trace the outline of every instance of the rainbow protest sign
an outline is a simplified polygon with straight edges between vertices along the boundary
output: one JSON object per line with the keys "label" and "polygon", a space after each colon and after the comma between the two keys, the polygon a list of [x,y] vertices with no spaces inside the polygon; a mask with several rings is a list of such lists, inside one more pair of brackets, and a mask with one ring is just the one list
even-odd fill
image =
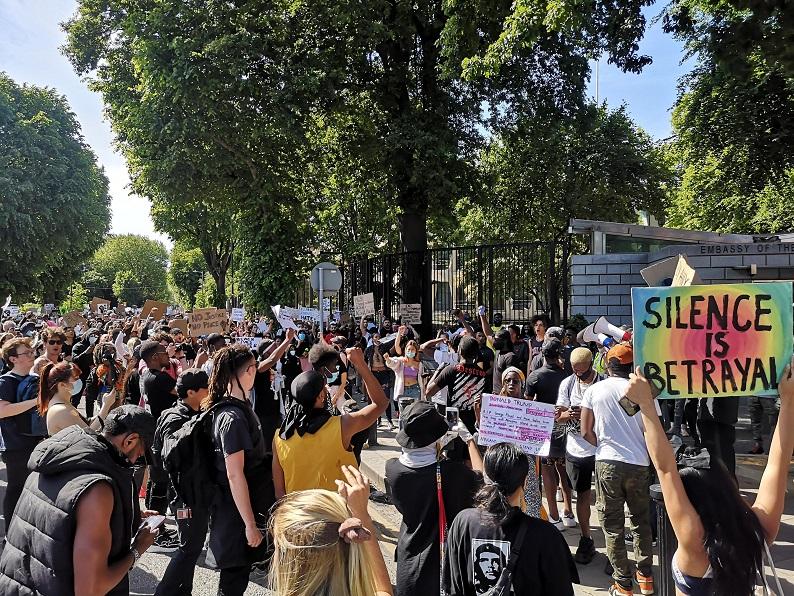
{"label": "rainbow protest sign", "polygon": [[632,288],[633,334],[635,365],[640,366],[648,379],[660,389],[660,398],[706,397],[748,395],[776,395],[779,381],[785,366],[792,358],[792,284],[787,282],[674,287]]}

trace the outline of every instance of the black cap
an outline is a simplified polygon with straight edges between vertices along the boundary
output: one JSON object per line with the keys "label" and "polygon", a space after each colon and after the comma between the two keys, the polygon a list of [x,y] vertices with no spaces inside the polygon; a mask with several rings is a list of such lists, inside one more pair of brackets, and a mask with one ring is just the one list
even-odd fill
{"label": "black cap", "polygon": [[195,391],[208,388],[209,380],[207,373],[203,370],[198,368],[190,368],[181,372],[176,382],[176,388],[177,392],[180,397],[185,397],[189,389]]}
{"label": "black cap", "polygon": [[433,403],[422,401],[416,401],[401,411],[401,416],[403,427],[396,435],[397,442],[403,447],[412,449],[424,447],[432,444],[444,435],[449,429],[447,421],[436,409]]}
{"label": "black cap", "polygon": [[291,385],[291,391],[294,399],[306,409],[312,409],[317,399],[326,383],[325,376],[319,372],[315,370],[303,372],[294,379]]}
{"label": "black cap", "polygon": [[146,450],[145,455],[147,462],[153,462],[151,449],[154,439],[156,424],[156,420],[153,415],[141,407],[129,404],[125,404],[112,410],[108,415],[105,421],[105,429],[113,434],[119,434],[119,431],[124,432],[134,432],[140,435],[144,443]]}

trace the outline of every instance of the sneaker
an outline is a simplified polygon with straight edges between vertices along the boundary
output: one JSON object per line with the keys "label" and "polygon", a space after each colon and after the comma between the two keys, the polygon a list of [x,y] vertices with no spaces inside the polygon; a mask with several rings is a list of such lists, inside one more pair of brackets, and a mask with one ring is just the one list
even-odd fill
{"label": "sneaker", "polygon": [[392,501],[388,494],[382,491],[376,490],[372,490],[368,499],[376,503],[385,504],[392,504]]}
{"label": "sneaker", "polygon": [[635,579],[640,589],[641,594],[644,596],[649,596],[654,594],[654,581],[652,575],[644,575],[638,570],[635,575]]}
{"label": "sneaker", "polygon": [[179,539],[177,533],[171,530],[161,528],[160,532],[154,541],[154,543],[150,550],[153,552],[167,552],[175,550],[180,546]]}
{"label": "sneaker", "polygon": [[550,523],[560,531],[564,531],[565,526],[563,521],[562,518],[556,520],[549,516],[548,519],[549,523]]}
{"label": "sneaker", "polygon": [[631,587],[626,588],[621,585],[617,582],[614,582],[612,586],[610,587],[608,592],[610,596],[633,596],[633,591]]}
{"label": "sneaker", "polygon": [[559,502],[563,502],[563,494],[560,488],[558,486],[556,493],[556,501]]}
{"label": "sneaker", "polygon": [[564,526],[572,528],[577,526],[577,523],[572,513],[568,512],[563,514],[562,519]]}
{"label": "sneaker", "polygon": [[580,564],[588,564],[592,561],[596,554],[596,549],[594,545],[594,541],[590,538],[583,536],[580,539],[578,547],[574,557],[575,561]]}
{"label": "sneaker", "polygon": [[748,452],[750,454],[758,455],[764,453],[764,449],[761,443],[757,441],[756,441]]}

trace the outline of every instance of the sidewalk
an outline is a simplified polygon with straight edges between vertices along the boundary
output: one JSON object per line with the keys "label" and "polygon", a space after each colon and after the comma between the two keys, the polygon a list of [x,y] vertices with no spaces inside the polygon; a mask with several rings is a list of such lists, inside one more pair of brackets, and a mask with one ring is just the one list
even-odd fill
{"label": "sidewalk", "polygon": [[[771,548],[772,557],[777,568],[784,594],[794,594],[794,497],[790,493],[787,497],[780,532],[775,543]],[[580,595],[602,595],[607,593],[612,579],[602,572],[607,559],[603,535],[598,524],[598,519],[595,507],[591,505],[591,523],[592,535],[599,554],[589,565],[578,565],[581,584],[576,586],[575,594]],[[378,431],[380,445],[362,450],[361,469],[380,490],[385,490],[385,465],[388,460],[399,456],[400,449],[395,440],[396,431],[389,431],[382,427]],[[737,473],[742,493],[752,501],[766,463],[766,456],[737,455]],[[573,555],[577,547],[580,534],[577,528],[567,528],[563,533]],[[737,451],[745,450],[750,441],[737,441]],[[658,572],[658,553],[655,557],[655,573]],[[794,482],[794,473],[790,472],[790,479]],[[628,552],[631,558],[631,547]]]}

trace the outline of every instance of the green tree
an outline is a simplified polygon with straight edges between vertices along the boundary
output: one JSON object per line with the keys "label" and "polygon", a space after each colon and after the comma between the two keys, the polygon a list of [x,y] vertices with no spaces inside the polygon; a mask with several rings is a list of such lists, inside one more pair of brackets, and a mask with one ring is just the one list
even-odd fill
{"label": "green tree", "polygon": [[162,243],[143,236],[129,234],[125,235],[111,235],[95,253],[90,262],[86,279],[97,285],[87,285],[87,289],[92,296],[120,299],[125,302],[125,298],[116,293],[117,288],[127,299],[128,305],[136,304],[141,305],[145,299],[169,300],[170,296],[167,288],[166,277],[168,254]]}
{"label": "green tree", "polygon": [[46,303],[54,303],[63,297],[65,288],[80,275],[81,267],[101,243],[110,223],[108,181],[96,162],[95,156],[83,141],[79,125],[66,100],[51,89],[17,84],[0,71],[0,195],[2,202],[0,213],[0,263],[0,293],[22,297],[39,296]]}
{"label": "green tree", "polygon": [[680,1],[672,4],[667,13],[667,28],[685,42],[688,50],[696,59],[695,68],[682,81],[682,90],[673,112],[673,125],[676,136],[669,149],[669,157],[676,170],[678,183],[671,193],[668,220],[674,226],[728,232],[764,234],[794,228],[794,220],[789,209],[794,172],[794,62],[787,47],[777,45],[784,36],[794,32],[794,24],[785,19],[772,26],[780,11],[779,4],[739,4],[731,0],[725,3]]}
{"label": "green tree", "polygon": [[62,314],[72,311],[82,311],[88,302],[88,293],[85,287],[78,282],[74,282],[69,286],[65,297],[59,306],[59,309]]}
{"label": "green tree", "polygon": [[207,308],[215,306],[217,302],[217,291],[213,277],[208,273],[203,276],[202,282],[197,293],[196,294],[193,308]]}
{"label": "green tree", "polygon": [[168,278],[170,284],[174,290],[179,302],[188,310],[192,309],[206,272],[206,264],[201,249],[190,247],[185,241],[176,241],[171,251]]}

